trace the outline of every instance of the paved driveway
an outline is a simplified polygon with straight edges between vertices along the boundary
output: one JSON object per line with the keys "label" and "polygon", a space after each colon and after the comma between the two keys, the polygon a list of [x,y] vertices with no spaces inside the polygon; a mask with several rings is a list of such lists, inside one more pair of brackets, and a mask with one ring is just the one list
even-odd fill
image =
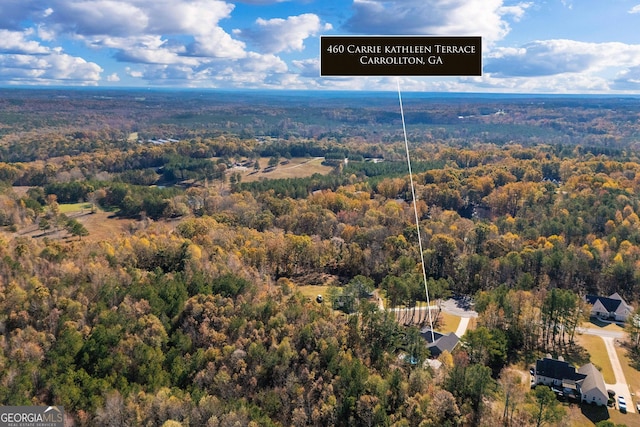
{"label": "paved driveway", "polygon": [[606,347],[610,359],[616,382],[615,384],[604,384],[609,388],[614,390],[618,396],[623,396],[627,404],[627,412],[631,413],[636,412],[626,379],[615,348],[615,338],[607,337],[602,337]]}
{"label": "paved driveway", "polygon": [[[436,311],[440,309],[445,312],[461,318],[455,333],[459,338],[463,336],[467,329],[471,318],[478,317],[478,313],[473,310],[469,299],[449,299],[440,303],[440,306],[434,305],[429,306],[431,311]],[[401,317],[404,313],[419,312],[426,310],[426,307],[419,307],[421,308],[413,309],[395,308],[391,310],[396,312],[396,316]],[[381,309],[385,309],[382,300],[378,297],[378,304]]]}
{"label": "paved driveway", "polygon": [[469,299],[449,299],[442,302],[441,305],[442,311],[460,317],[460,321],[455,333],[458,337],[462,337],[465,333],[468,327],[471,318],[478,317],[478,313],[473,310]]}
{"label": "paved driveway", "polygon": [[[627,412],[632,413],[636,412],[634,399],[633,400],[619,359],[615,347],[615,340],[623,337],[625,333],[617,331],[611,331],[594,328],[580,328],[579,332],[586,334],[599,336],[604,341],[605,345],[616,381],[615,384],[605,384],[607,388],[615,391],[617,396],[624,396],[627,406]],[[616,399],[616,408],[617,406],[617,397]]]}
{"label": "paved driveway", "polygon": [[472,307],[471,300],[468,298],[458,298],[454,299],[452,298],[442,302],[441,307],[443,311],[463,318],[478,317],[478,313],[473,310]]}

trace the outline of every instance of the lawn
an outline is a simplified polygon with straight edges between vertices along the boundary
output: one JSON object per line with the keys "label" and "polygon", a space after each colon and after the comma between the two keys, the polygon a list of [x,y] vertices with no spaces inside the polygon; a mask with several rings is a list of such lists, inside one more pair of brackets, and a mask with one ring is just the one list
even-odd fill
{"label": "lawn", "polygon": [[596,327],[605,330],[622,332],[624,329],[616,324],[609,322],[601,322],[595,318],[591,318],[590,321],[581,325],[582,327],[591,328]]}
{"label": "lawn", "polygon": [[604,378],[605,383],[612,384],[616,383],[615,376],[613,372],[604,341],[599,336],[583,334],[584,335],[576,335],[576,339],[577,343],[587,350],[590,356],[590,360],[595,366],[599,368]]}
{"label": "lawn", "polygon": [[[112,213],[106,212],[99,210],[93,214],[89,213],[91,209],[85,209],[84,214],[72,216],[83,224],[89,232],[88,236],[83,238],[85,241],[96,242],[113,239],[128,233],[131,226],[136,221],[129,219],[114,218]],[[164,224],[163,222],[162,226],[171,226],[171,224]]]}
{"label": "lawn", "polygon": [[252,167],[245,170],[239,170],[242,175],[241,182],[249,182],[258,181],[262,179],[273,179],[296,178],[309,177],[316,173],[327,174],[334,169],[333,167],[321,165],[323,158],[292,158],[287,165],[279,165],[273,170],[265,173],[269,158],[261,158],[259,162],[262,167],[261,171],[255,172]]}
{"label": "lawn", "polygon": [[565,403],[564,405],[569,417],[569,425],[572,427],[577,427],[592,426],[599,421],[604,420],[609,420],[616,424],[625,425],[629,427],[640,427],[640,415],[633,413],[622,414],[618,410],[611,408],[599,407],[588,405],[581,405],[573,404],[569,405]]}
{"label": "lawn", "polygon": [[76,212],[90,211],[91,209],[91,204],[86,202],[81,202],[83,203],[65,204],[59,204],[59,212],[65,214]]}
{"label": "lawn", "polygon": [[627,350],[623,347],[616,346],[616,351],[620,360],[621,365],[624,372],[627,383],[632,394],[633,392],[634,405],[639,401],[640,397],[640,371],[636,370],[630,365],[630,361],[627,355]]}
{"label": "lawn", "polygon": [[314,285],[305,285],[303,286],[297,286],[297,290],[301,292],[305,296],[314,301],[318,295],[322,295],[326,304],[327,300],[327,292],[330,286]]}
{"label": "lawn", "polygon": [[439,315],[439,320],[438,324],[435,329],[439,332],[446,334],[451,332],[455,332],[460,322],[460,317],[448,313],[442,312]]}

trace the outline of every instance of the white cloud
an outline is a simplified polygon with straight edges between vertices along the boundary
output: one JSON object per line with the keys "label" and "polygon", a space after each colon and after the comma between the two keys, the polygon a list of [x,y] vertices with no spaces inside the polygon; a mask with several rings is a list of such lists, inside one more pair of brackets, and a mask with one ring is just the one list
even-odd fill
{"label": "white cloud", "polygon": [[215,28],[207,34],[197,36],[194,43],[187,48],[190,55],[218,58],[238,59],[246,56],[245,47],[244,43],[233,38],[221,28]]}
{"label": "white cloud", "polygon": [[618,73],[613,82],[613,88],[619,90],[632,91],[637,92],[640,88],[640,65],[636,66],[630,67]]}
{"label": "white cloud", "polygon": [[354,14],[346,23],[346,28],[354,33],[367,34],[403,34],[410,35],[417,34],[451,36],[482,36],[484,42],[490,44],[502,39],[509,33],[510,29],[509,23],[504,18],[512,16],[519,20],[531,3],[522,3],[507,7],[503,5],[503,0],[354,0],[353,6]]}
{"label": "white cloud", "polygon": [[156,34],[165,35],[188,34],[206,34],[217,26],[220,20],[228,17],[235,6],[219,0],[60,0],[54,0],[46,22],[56,26],[60,32],[80,36],[92,36],[96,35],[121,36]]}
{"label": "white cloud", "polygon": [[123,62],[171,65],[198,66],[206,58],[242,58],[246,56],[244,43],[234,39],[219,26],[219,21],[229,17],[235,5],[218,0],[55,0],[45,21],[49,32],[83,41],[89,46],[100,49],[107,48],[116,50],[115,58]]}
{"label": "white cloud", "polygon": [[69,1],[62,1],[58,0],[47,18],[59,26],[61,31],[73,33],[84,36],[108,34],[114,36],[122,36],[138,34],[149,25],[149,19],[145,11],[129,2],[109,0]]}
{"label": "white cloud", "polygon": [[103,70],[96,64],[77,57],[58,52],[54,52],[44,55],[5,54],[0,55],[0,80],[14,84],[60,84],[95,85],[100,79],[100,75]]}
{"label": "white cloud", "polygon": [[527,9],[529,9],[532,5],[532,3],[528,2],[526,3],[521,3],[516,5],[508,6],[503,6],[498,9],[498,13],[503,16],[509,15],[513,17],[514,21],[518,22],[522,19]]}
{"label": "white cloud", "polygon": [[247,57],[239,61],[238,64],[243,72],[249,72],[253,73],[258,72],[285,73],[288,69],[288,68],[285,62],[277,56],[270,54],[266,54],[262,55],[257,53],[251,52]]}
{"label": "white cloud", "polygon": [[267,5],[277,3],[281,3],[291,1],[289,0],[236,0],[240,3],[250,4],[255,5]]}
{"label": "white cloud", "polygon": [[214,58],[204,61],[198,66],[186,66],[179,64],[141,64],[136,70],[127,67],[126,71],[129,76],[143,79],[154,85],[174,85],[196,87],[214,87],[218,85],[251,88],[264,87],[264,82],[271,76],[285,74],[288,70],[286,63],[276,56],[271,54],[262,55],[254,52],[249,52],[245,58],[231,60]]}
{"label": "white cloud", "polygon": [[37,26],[37,34],[39,38],[43,41],[54,41],[56,36],[55,32],[45,26],[46,25],[39,24]]}
{"label": "white cloud", "polygon": [[[222,0],[50,0],[44,5],[38,0],[1,0],[0,5],[0,29],[31,19],[32,33],[5,30],[0,35],[0,54],[5,53],[1,66],[7,66],[3,76],[23,74],[23,78],[48,79],[89,82],[100,80],[101,67],[79,58],[67,55],[60,46],[66,41],[84,44],[99,54],[108,54],[118,61],[131,65],[120,72],[107,75],[102,81],[117,82],[122,74],[154,85],[167,84],[181,86],[214,86],[227,81],[227,85],[242,87],[268,87],[286,82],[301,87],[307,72],[298,64],[291,73],[288,64],[276,54],[280,52],[299,52],[304,50],[306,39],[332,28],[315,14],[304,14],[281,19],[259,19],[249,28],[229,34],[220,24],[222,20],[230,18],[235,5]],[[36,54],[47,58],[13,57],[9,60],[9,55]],[[247,0],[251,4],[270,4],[278,1],[260,0]],[[79,72],[87,73],[83,79]]]}
{"label": "white cloud", "polygon": [[50,51],[47,47],[42,46],[39,42],[32,40],[26,38],[32,35],[32,31],[29,30],[20,32],[18,31],[0,30],[0,53],[38,54],[44,54]]}
{"label": "white cloud", "polygon": [[129,67],[125,67],[125,72],[131,77],[136,78],[140,78],[144,77],[144,73],[143,72],[139,70],[135,70]]}
{"label": "white cloud", "polygon": [[[289,0],[83,0],[0,0],[0,83],[34,82],[45,84],[90,84],[119,81],[121,77],[138,80],[141,84],[214,87],[265,88],[371,89],[396,90],[396,78],[319,78],[314,37],[333,28],[318,12],[279,17],[259,18],[244,27],[249,11],[271,13],[282,8],[260,8]],[[614,90],[638,91],[640,87],[640,46],[621,43],[586,43],[573,40],[538,40],[518,46],[501,46],[518,22],[525,21],[530,13],[540,8],[540,3],[532,0],[352,0],[339,15],[332,9],[323,9],[344,22],[341,32],[357,34],[415,34],[453,36],[481,36],[483,40],[484,76],[464,78],[402,78],[403,90],[432,91],[475,91],[480,90],[514,92],[604,92]],[[122,62],[122,69],[112,69],[113,64],[103,64],[111,71],[103,77],[100,65],[85,60],[76,53],[83,45],[93,50],[91,58],[104,55]],[[555,9],[571,7],[571,0],[553,0]],[[621,10],[630,14],[640,13],[639,5]],[[297,0],[296,11],[304,4],[312,0]],[[324,8],[316,1],[313,11]],[[511,43],[522,38],[514,33]],[[236,9],[235,3],[245,3]]]}
{"label": "white cloud", "polygon": [[229,17],[235,6],[220,0],[137,0],[140,4],[144,4],[144,9],[149,18],[149,25],[147,31],[158,34],[182,34],[201,35],[208,34],[217,28],[219,21]]}
{"label": "white cloud", "polygon": [[41,8],[37,0],[2,0],[0,3],[0,28],[12,30],[21,30],[22,26],[21,23],[28,19]]}
{"label": "white cloud", "polygon": [[292,61],[293,65],[301,71],[300,74],[306,77],[312,77],[314,78],[319,77],[320,69],[319,59],[314,58],[312,59],[300,60],[296,60]]}
{"label": "white cloud", "polygon": [[555,75],[567,73],[595,73],[610,67],[628,67],[640,65],[640,45],[630,45],[616,42],[604,43],[589,43],[563,39],[530,42],[518,49],[495,48],[489,53],[483,70],[495,76],[512,77],[530,77]]}
{"label": "white cloud", "polygon": [[234,30],[234,34],[244,39],[249,41],[254,45],[258,47],[260,51],[268,53],[276,53],[286,51],[302,51],[304,48],[304,42],[308,37],[316,35],[323,31],[327,31],[333,27],[329,24],[322,24],[320,18],[314,14],[309,13],[296,16],[291,16],[286,19],[277,18],[268,20],[260,18],[256,20],[256,26],[254,27],[242,30]]}
{"label": "white cloud", "polygon": [[118,50],[115,56],[118,61],[136,63],[161,64],[177,64],[198,65],[199,61],[194,58],[180,56],[186,51],[185,47],[179,44],[172,44],[167,40],[158,35],[149,35],[144,36],[125,38],[110,37],[102,39],[94,39],[92,45],[98,47],[106,47]]}

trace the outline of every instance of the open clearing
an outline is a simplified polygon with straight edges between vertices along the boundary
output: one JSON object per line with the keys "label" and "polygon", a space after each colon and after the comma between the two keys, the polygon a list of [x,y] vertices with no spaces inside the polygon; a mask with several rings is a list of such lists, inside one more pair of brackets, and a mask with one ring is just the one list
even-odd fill
{"label": "open clearing", "polygon": [[589,335],[585,334],[581,335],[577,334],[575,338],[577,343],[588,351],[590,356],[590,360],[595,366],[599,368],[604,378],[605,383],[609,384],[613,384],[616,382],[612,367],[608,355],[605,344],[601,337],[593,335]]}
{"label": "open clearing", "polygon": [[435,330],[444,334],[447,334],[451,332],[456,332],[457,329],[460,322],[460,317],[444,312],[440,312],[437,325],[435,328]]}
{"label": "open clearing", "polygon": [[91,210],[91,203],[81,202],[83,203],[67,204],[60,204],[59,209],[60,213],[68,214],[78,212],[83,213]]}
{"label": "open clearing", "polygon": [[[130,219],[121,219],[113,217],[113,213],[99,210],[91,214],[90,207],[86,208],[80,207],[89,204],[83,203],[69,205],[61,205],[60,212],[71,218],[75,219],[85,226],[89,234],[81,239],[86,242],[94,242],[107,241],[129,233],[132,225],[135,221]],[[35,225],[31,225],[18,231],[15,235],[24,236],[29,236],[34,238],[65,239],[70,238],[70,234],[62,228],[55,230],[50,230],[45,233]],[[72,239],[76,240],[79,238],[75,237]]]}
{"label": "open clearing", "polygon": [[327,291],[329,288],[329,286],[317,285],[306,285],[304,286],[297,286],[296,289],[302,293],[306,297],[310,299],[315,301],[315,300],[318,295],[322,295],[326,304],[327,300]]}
{"label": "open clearing", "polygon": [[124,219],[114,218],[111,212],[98,211],[94,214],[88,213],[82,214],[75,218],[85,226],[89,232],[88,236],[82,239],[97,242],[99,241],[112,240],[116,237],[128,234],[130,228],[134,221],[130,219]]}
{"label": "open clearing", "polygon": [[290,160],[288,164],[283,165],[281,164],[271,171],[267,172],[265,171],[270,158],[261,158],[259,161],[262,170],[256,172],[251,168],[231,168],[228,172],[240,172],[242,176],[241,182],[252,182],[264,179],[275,179],[298,178],[309,177],[316,173],[323,174],[327,174],[333,170],[334,167],[322,165],[324,158],[320,157],[314,158],[294,158]]}

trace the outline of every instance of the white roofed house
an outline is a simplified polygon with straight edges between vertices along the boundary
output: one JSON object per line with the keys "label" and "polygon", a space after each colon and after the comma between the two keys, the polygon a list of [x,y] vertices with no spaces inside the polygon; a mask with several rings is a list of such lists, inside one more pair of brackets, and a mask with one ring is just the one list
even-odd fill
{"label": "white roofed house", "polygon": [[604,297],[593,295],[587,295],[585,298],[588,303],[592,305],[591,315],[595,317],[599,317],[607,319],[613,319],[616,321],[622,322],[626,321],[629,315],[633,312],[634,308],[626,303],[618,293],[614,293],[608,297]]}
{"label": "white roofed house", "polygon": [[582,402],[593,404],[600,406],[606,405],[608,401],[608,395],[602,374],[592,363],[584,365],[578,369],[578,373],[582,374],[586,376],[580,387]]}

